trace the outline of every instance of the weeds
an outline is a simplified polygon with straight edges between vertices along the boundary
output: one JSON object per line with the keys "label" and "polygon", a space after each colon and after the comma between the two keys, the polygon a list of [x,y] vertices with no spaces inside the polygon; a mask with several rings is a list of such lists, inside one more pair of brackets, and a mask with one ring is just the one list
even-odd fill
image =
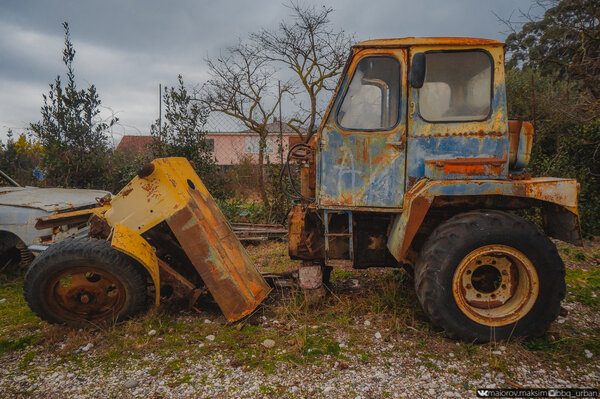
{"label": "weeds", "polygon": [[587,271],[585,270],[574,270],[570,269],[566,271],[566,275],[565,279],[568,286],[567,297],[570,299],[592,307],[596,309],[600,308],[600,298],[598,295],[598,288],[600,288],[600,268],[593,268]]}
{"label": "weeds", "polygon": [[[153,309],[139,317],[102,330],[88,330],[78,331],[59,326],[49,326],[39,320],[30,312],[22,298],[20,277],[0,279],[0,297],[7,299],[0,306],[0,354],[18,355],[18,369],[28,369],[44,351],[52,351],[57,363],[69,363],[80,368],[92,367],[87,360],[89,354],[77,352],[79,348],[93,342],[94,365],[108,372],[128,360],[135,360],[146,367],[149,375],[168,375],[172,384],[185,384],[191,380],[183,372],[187,362],[212,356],[215,352],[232,357],[232,366],[261,370],[266,374],[275,372],[281,363],[322,365],[331,358],[346,360],[353,359],[366,363],[393,355],[378,348],[386,341],[394,343],[395,351],[411,353],[424,361],[424,366],[435,370],[439,363],[431,359],[446,359],[443,353],[454,352],[458,361],[488,362],[490,368],[508,375],[514,362],[529,358],[560,363],[586,362],[585,348],[595,356],[600,356],[597,332],[592,330],[580,331],[586,335],[571,332],[578,329],[575,323],[556,324],[552,332],[544,337],[532,340],[518,340],[505,344],[516,360],[507,355],[488,356],[486,345],[456,343],[433,331],[428,321],[423,318],[410,278],[404,271],[376,270],[370,272],[334,270],[330,294],[322,306],[308,307],[300,290],[282,290],[275,292],[265,304],[242,324],[226,325],[217,309],[208,309],[201,315],[182,311],[174,313],[163,308]],[[600,276],[597,267],[567,270],[568,299],[597,310],[599,303],[595,296],[600,284]],[[248,251],[257,263],[270,270],[293,270],[298,265],[287,258],[285,243],[269,243],[249,247]],[[145,358],[150,352],[165,360],[158,365]],[[267,338],[276,341],[274,348],[266,348],[261,344]],[[564,256],[576,257],[575,251],[560,249]],[[357,279],[361,284],[349,286],[347,279]],[[375,341],[373,337],[377,331],[383,334],[381,341]],[[217,336],[213,343],[204,339],[209,334]],[[595,257],[589,251],[584,254],[589,261]],[[156,335],[148,336],[149,330],[156,330]],[[217,322],[203,323],[207,317]],[[201,384],[201,379],[193,378],[196,384]]]}

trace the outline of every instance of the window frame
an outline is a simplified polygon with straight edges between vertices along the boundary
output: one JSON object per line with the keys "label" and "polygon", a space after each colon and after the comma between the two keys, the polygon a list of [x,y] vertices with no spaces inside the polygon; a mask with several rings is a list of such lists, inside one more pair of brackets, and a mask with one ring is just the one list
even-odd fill
{"label": "window frame", "polygon": [[[274,137],[268,137],[268,135],[265,139],[265,149],[263,153],[266,156],[268,156],[276,153],[276,148],[275,146],[276,144],[273,138]],[[260,136],[254,135],[246,135],[248,136],[244,136],[244,155],[256,155],[260,154],[260,148],[255,152],[247,152],[246,139],[251,139],[249,140],[256,139],[257,141],[257,145],[259,148],[260,144]],[[272,146],[272,150],[270,153],[268,150],[269,146],[268,141],[271,140]]]}
{"label": "window frame", "polygon": [[[402,71],[403,63],[393,54],[376,54],[366,54],[359,58],[354,65],[351,76],[342,93],[341,94],[341,98],[337,105],[335,112],[335,117],[334,119],[337,126],[343,131],[358,132],[385,132],[394,130],[401,122],[402,112],[402,97],[403,89]],[[339,120],[339,114],[342,104],[343,104],[355,74],[357,66],[362,60],[368,58],[389,58],[394,60],[398,65],[398,95],[397,118],[396,123],[392,126],[384,128],[374,129],[348,128],[342,125]]]}
{"label": "window frame", "polygon": [[204,138],[207,144],[210,143],[212,144],[210,145],[209,146],[210,152],[213,153],[215,152],[215,141],[214,137],[210,137],[212,138]]}
{"label": "window frame", "polygon": [[[481,119],[447,120],[438,121],[434,120],[429,120],[424,117],[421,112],[420,95],[419,91],[418,111],[419,117],[424,121],[428,123],[442,124],[453,123],[460,123],[481,122],[489,120],[494,112],[493,107],[495,73],[494,75],[495,65],[493,57],[490,52],[484,49],[455,49],[453,50],[433,50],[425,51],[426,55],[430,53],[453,53],[480,52],[486,55],[490,61],[491,68],[490,85],[490,93],[489,112],[485,117]],[[411,88],[411,90],[422,90],[418,89]],[[412,62],[412,56],[411,58],[411,64]]]}

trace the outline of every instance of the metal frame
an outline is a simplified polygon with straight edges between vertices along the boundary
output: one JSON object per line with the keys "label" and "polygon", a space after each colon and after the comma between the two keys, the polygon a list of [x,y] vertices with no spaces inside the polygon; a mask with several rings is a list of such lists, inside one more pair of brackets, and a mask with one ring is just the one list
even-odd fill
{"label": "metal frame", "polygon": [[[333,210],[329,209],[323,211],[324,213],[325,256],[325,265],[335,265],[344,264],[349,261],[350,265],[354,265],[354,253],[353,234],[352,211],[348,210]],[[329,237],[349,237],[349,259],[329,259]],[[329,233],[329,214],[347,214],[348,218],[348,233]]]}

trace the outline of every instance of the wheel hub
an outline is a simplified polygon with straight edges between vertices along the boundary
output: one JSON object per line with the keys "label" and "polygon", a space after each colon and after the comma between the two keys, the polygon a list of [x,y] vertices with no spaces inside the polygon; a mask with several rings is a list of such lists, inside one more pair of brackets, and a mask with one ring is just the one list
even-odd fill
{"label": "wheel hub", "polygon": [[124,305],[125,301],[125,289],[119,280],[112,273],[93,267],[75,267],[58,274],[49,280],[44,291],[46,303],[65,319],[78,321],[83,320],[102,320],[117,315]]}
{"label": "wheel hub", "polygon": [[453,295],[458,306],[469,318],[481,324],[493,326],[499,326],[509,324],[523,317],[531,308],[537,299],[539,284],[537,273],[531,261],[521,252],[511,247],[500,245],[488,245],[471,252],[461,262],[455,272],[453,280]]}
{"label": "wheel hub", "polygon": [[468,264],[463,274],[461,283],[464,288],[464,294],[466,302],[472,306],[480,308],[494,308],[504,304],[513,296],[517,281],[515,277],[515,267],[508,257],[501,255],[481,255]]}

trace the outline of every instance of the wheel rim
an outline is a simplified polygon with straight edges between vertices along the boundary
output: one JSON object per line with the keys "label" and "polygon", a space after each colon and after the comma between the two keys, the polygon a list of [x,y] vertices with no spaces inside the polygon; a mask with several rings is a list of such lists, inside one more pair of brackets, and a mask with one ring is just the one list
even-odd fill
{"label": "wheel rim", "polygon": [[536,270],[532,262],[521,252],[511,247],[500,245],[488,245],[477,249],[468,254],[460,263],[454,274],[453,281],[453,295],[458,306],[465,315],[477,323],[490,326],[501,326],[513,323],[525,316],[532,308],[538,296],[539,290],[539,282]]}
{"label": "wheel rim", "polygon": [[98,268],[85,266],[71,268],[55,275],[45,284],[44,297],[47,304],[58,316],[66,321],[100,321],[117,316],[125,304],[126,294],[124,286],[114,274]]}

